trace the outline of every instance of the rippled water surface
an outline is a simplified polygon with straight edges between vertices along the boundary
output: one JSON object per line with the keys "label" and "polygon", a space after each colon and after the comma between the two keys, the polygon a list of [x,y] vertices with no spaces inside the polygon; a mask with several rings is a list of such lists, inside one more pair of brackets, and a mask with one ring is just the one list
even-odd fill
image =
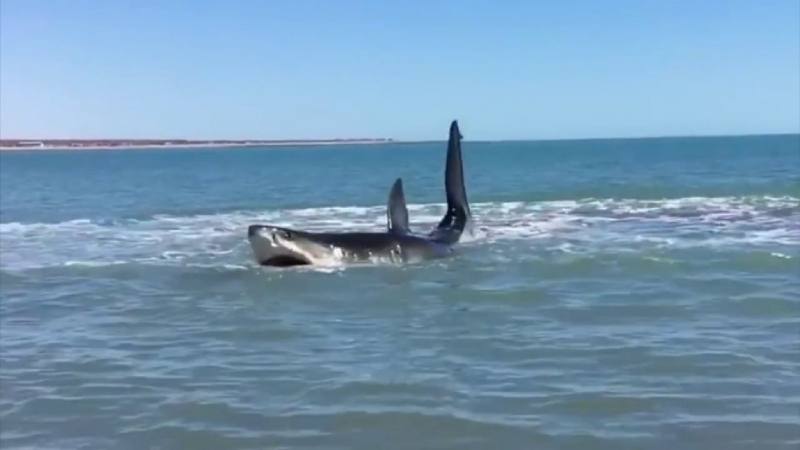
{"label": "rippled water surface", "polygon": [[621,449],[625,448],[798,449],[800,435],[800,136],[539,142],[464,143],[465,168],[476,228],[454,258],[404,266],[387,265],[278,270],[255,266],[246,239],[246,225],[261,222],[318,230],[374,230],[385,226],[384,200],[394,177],[403,176],[413,228],[426,232],[443,214],[443,143],[318,148],[4,153],[0,157],[0,448],[276,448]]}

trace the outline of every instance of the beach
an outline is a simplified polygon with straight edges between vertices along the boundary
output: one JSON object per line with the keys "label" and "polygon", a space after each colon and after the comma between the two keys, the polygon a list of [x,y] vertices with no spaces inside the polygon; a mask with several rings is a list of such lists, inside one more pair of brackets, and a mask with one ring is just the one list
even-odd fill
{"label": "beach", "polygon": [[[259,140],[237,141],[190,141],[178,143],[174,140],[164,141],[158,141],[161,143],[141,143],[129,140],[76,141],[66,140],[57,140],[53,142],[45,140],[0,140],[0,151],[71,150],[127,150],[160,149],[166,150],[177,149],[219,148],[258,147],[287,147],[333,145],[355,145],[391,143],[393,139],[337,139],[333,140]],[[28,142],[38,142],[41,144],[20,144],[19,141]]]}

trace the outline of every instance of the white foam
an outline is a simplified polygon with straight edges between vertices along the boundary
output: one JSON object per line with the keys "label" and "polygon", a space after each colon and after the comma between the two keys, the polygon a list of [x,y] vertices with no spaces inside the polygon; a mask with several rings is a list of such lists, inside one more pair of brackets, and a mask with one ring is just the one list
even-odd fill
{"label": "white foam", "polygon": [[[618,251],[646,248],[662,249],[700,247],[730,248],[763,247],[768,251],[792,258],[800,244],[800,198],[784,197],[693,197],[657,200],[611,199],[592,199],[532,202],[493,202],[472,204],[474,221],[462,241],[466,247],[508,242],[525,249],[540,245],[566,252]],[[99,267],[122,264],[240,267],[252,259],[246,236],[247,226],[254,223],[266,223],[315,231],[380,230],[385,226],[385,205],[371,206],[343,206],[281,210],[248,211],[186,216],[158,215],[145,220],[98,221],[79,219],[56,223],[26,223],[12,222],[0,224],[0,267],[5,270],[71,266]],[[425,233],[437,224],[445,210],[444,204],[415,204],[408,207],[413,229]]]}
{"label": "white foam", "polygon": [[73,261],[66,261],[63,265],[67,267],[73,266],[82,267],[103,267],[117,265],[121,265],[126,263],[126,261]]}

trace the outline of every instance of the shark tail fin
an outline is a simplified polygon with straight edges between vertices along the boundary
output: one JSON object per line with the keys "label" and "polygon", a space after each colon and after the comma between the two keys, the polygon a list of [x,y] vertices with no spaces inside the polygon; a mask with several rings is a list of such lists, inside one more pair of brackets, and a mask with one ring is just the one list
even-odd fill
{"label": "shark tail fin", "polygon": [[409,232],[409,224],[408,213],[402,183],[402,178],[397,178],[390,191],[387,208],[387,226],[389,231],[393,233],[406,234]]}
{"label": "shark tail fin", "polygon": [[431,234],[434,239],[449,243],[457,242],[471,218],[470,211],[465,188],[461,150],[461,137],[457,121],[453,120],[450,127],[445,170],[445,183],[447,203],[447,211],[437,227]]}

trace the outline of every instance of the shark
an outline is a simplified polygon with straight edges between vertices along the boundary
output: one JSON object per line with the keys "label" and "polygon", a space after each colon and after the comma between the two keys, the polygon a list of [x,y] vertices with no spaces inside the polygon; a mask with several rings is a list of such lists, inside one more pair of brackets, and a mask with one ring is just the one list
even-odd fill
{"label": "shark", "polygon": [[424,234],[413,233],[409,225],[409,216],[401,177],[395,180],[390,190],[387,203],[386,230],[380,231],[315,232],[263,224],[249,225],[247,234],[256,262],[262,266],[283,267],[377,262],[406,263],[448,257],[454,253],[454,248],[465,231],[471,226],[472,218],[465,188],[461,146],[462,137],[456,120],[450,124],[444,175],[447,208],[444,215],[434,229]]}

